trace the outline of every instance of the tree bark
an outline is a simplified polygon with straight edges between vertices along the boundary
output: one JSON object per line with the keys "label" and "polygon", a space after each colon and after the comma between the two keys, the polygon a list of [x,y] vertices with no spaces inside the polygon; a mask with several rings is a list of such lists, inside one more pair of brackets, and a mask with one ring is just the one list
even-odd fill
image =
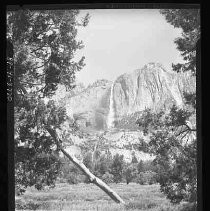
{"label": "tree bark", "polygon": [[74,156],[67,153],[61,145],[62,142],[60,140],[57,135],[55,130],[50,127],[46,126],[46,129],[52,137],[56,143],[61,152],[72,162],[80,169],[81,169],[84,174],[89,178],[89,180],[100,188],[116,202],[119,203],[125,203],[121,197],[114,191],[105,183],[100,179],[98,178],[90,172],[88,168],[79,160]]}

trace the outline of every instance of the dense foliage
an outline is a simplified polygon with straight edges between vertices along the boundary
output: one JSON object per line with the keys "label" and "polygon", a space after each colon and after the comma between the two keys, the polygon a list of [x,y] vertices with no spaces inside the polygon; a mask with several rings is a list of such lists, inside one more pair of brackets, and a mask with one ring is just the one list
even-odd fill
{"label": "dense foliage", "polygon": [[42,94],[47,95],[54,93],[58,84],[64,84],[67,88],[72,88],[75,77],[75,72],[80,70],[84,65],[84,56],[77,63],[74,59],[74,55],[77,49],[81,49],[83,46],[82,41],[76,41],[77,31],[77,27],[81,25],[87,25],[88,19],[87,15],[81,23],[77,22],[77,17],[80,11],[74,10],[66,11],[62,10],[40,11],[20,10],[18,11],[9,11],[7,14],[7,38],[11,40],[14,48],[15,78],[15,93],[19,98],[22,93],[26,94],[30,87]]}
{"label": "dense foliage", "polygon": [[56,91],[58,84],[63,84],[69,89],[74,88],[75,72],[80,71],[84,64],[84,56],[77,62],[74,58],[75,52],[83,47],[82,41],[76,40],[78,26],[87,26],[89,15],[78,21],[77,17],[80,11],[74,10],[67,11],[63,10],[53,10],[49,11],[45,10],[40,11],[22,10],[16,11],[7,11],[7,39],[13,44],[13,60],[15,73],[14,74],[14,95],[15,147],[15,183],[18,193],[23,192],[27,186],[34,186],[39,190],[45,185],[53,185],[59,171],[60,165],[58,150],[53,140],[45,129],[45,125],[49,125],[55,129],[61,129],[61,126],[66,119],[66,114],[64,109],[56,106],[52,100],[47,102],[46,97],[50,97]]}
{"label": "dense foliage", "polygon": [[60,164],[58,154],[58,149],[55,144],[52,138],[44,129],[44,124],[49,124],[55,127],[59,127],[65,119],[65,112],[62,108],[58,108],[54,105],[53,101],[49,101],[46,106],[42,100],[36,99],[34,95],[30,100],[30,102],[26,107],[21,107],[15,106],[15,173],[15,182],[17,189],[18,193],[24,191],[27,186],[31,186],[35,185],[36,189],[41,189],[45,185],[54,185],[54,182],[59,172]]}
{"label": "dense foliage", "polygon": [[136,126],[136,122],[140,117],[142,113],[141,111],[137,111],[139,112],[135,112],[135,113],[123,116],[119,121],[115,120],[115,127],[121,129],[126,129],[132,131],[138,130],[139,128],[137,124]]}
{"label": "dense foliage", "polygon": [[[84,155],[83,162],[90,171],[95,175],[107,183],[118,183],[125,182],[128,184],[131,182],[135,182],[143,185],[146,184],[153,184],[157,182],[156,177],[157,179],[157,169],[152,160],[148,160],[144,161],[142,160],[138,161],[135,157],[129,162],[124,160],[123,155],[115,154],[117,155],[112,156],[110,152],[102,153],[104,154],[99,154],[96,160],[93,155],[90,151]],[[59,181],[67,182],[71,184],[84,183],[90,183],[86,176],[68,161],[64,159],[61,165],[61,170],[59,176]]]}
{"label": "dense foliage", "polygon": [[158,180],[161,186],[161,190],[166,193],[168,198],[173,202],[179,202],[182,200],[196,201],[196,185],[197,179],[196,156],[197,144],[195,131],[196,133],[195,125],[190,124],[189,120],[191,116],[195,115],[194,111],[191,111],[183,109],[179,109],[175,106],[173,106],[169,113],[161,112],[155,114],[150,112],[150,110],[146,110],[141,119],[137,122],[140,126],[144,128],[144,133],[150,136],[150,140],[147,144],[142,140],[144,146],[142,149],[156,156],[154,162],[157,166]]}
{"label": "dense foliage", "polygon": [[[196,93],[183,93],[185,103],[182,109],[174,105],[169,111],[161,111],[157,113],[153,113],[147,108],[137,122],[140,128],[143,128],[144,134],[149,136],[150,140],[148,143],[141,139],[140,149],[150,153],[156,156],[154,163],[156,164],[158,177],[157,179],[161,186],[161,189],[172,202],[177,203],[183,200],[191,202],[196,202],[197,198],[197,149],[196,126]],[[188,71],[195,75],[196,73],[196,44],[200,37],[200,9],[165,9],[159,11],[165,16],[166,20],[174,26],[182,29],[182,37],[176,39],[175,44],[186,62],[183,64],[172,65],[174,71],[181,72]]]}
{"label": "dense foliage", "polygon": [[111,167],[111,173],[113,174],[114,178],[113,178],[115,183],[117,183],[121,181],[123,176],[123,162],[124,156],[122,155],[117,154],[113,157],[113,161]]}

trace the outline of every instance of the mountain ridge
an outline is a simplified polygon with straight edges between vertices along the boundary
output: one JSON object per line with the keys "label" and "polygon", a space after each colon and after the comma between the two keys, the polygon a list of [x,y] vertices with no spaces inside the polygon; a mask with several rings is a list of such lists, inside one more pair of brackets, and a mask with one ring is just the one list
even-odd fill
{"label": "mountain ridge", "polygon": [[[66,96],[62,103],[66,108],[68,115],[72,118],[76,117],[81,126],[85,127],[90,126],[98,130],[104,130],[109,129],[107,125],[110,108],[110,100],[113,100],[113,104],[115,113],[115,119],[116,121],[122,118],[126,115],[136,113],[134,112],[142,111],[146,108],[151,108],[153,111],[157,111],[161,109],[167,109],[174,104],[180,107],[183,107],[183,91],[191,91],[195,90],[195,78],[191,77],[188,73],[179,73],[168,71],[164,68],[162,64],[150,62],[142,67],[131,72],[125,73],[116,78],[113,82],[105,79],[98,80],[86,87],[82,87],[80,91],[73,95]],[[111,93],[111,87],[113,84],[113,99],[110,99]]]}
{"label": "mountain ridge", "polygon": [[[75,120],[83,131],[90,134],[94,134],[106,133],[105,137],[107,140],[106,147],[113,155],[117,153],[125,155],[125,159],[130,160],[132,157],[132,153],[135,152],[138,159],[146,160],[149,159],[153,159],[151,156],[138,150],[134,150],[132,144],[138,143],[140,138],[146,139],[141,130],[135,123],[136,119],[138,119],[145,108],[149,108],[155,111],[162,109],[168,109],[174,104],[181,107],[184,105],[183,100],[183,92],[188,91],[192,92],[195,91],[195,78],[191,77],[189,73],[178,73],[165,70],[161,64],[157,63],[149,63],[141,68],[121,75],[113,81],[106,80],[104,79],[95,81],[95,82],[87,87],[85,87],[80,84],[77,90],[68,94],[60,101],[66,108],[68,116]],[[81,156],[79,143],[83,143],[85,140],[75,137],[74,145],[69,148],[71,153],[74,152]],[[110,110],[114,111],[114,114],[110,115]],[[108,121],[108,118],[113,118],[112,122]],[[111,87],[113,88],[112,95],[111,94]],[[85,141],[91,142],[92,139]],[[124,125],[123,125],[119,122],[124,122]],[[114,106],[111,110],[110,106]],[[112,128],[108,128],[110,124]]]}

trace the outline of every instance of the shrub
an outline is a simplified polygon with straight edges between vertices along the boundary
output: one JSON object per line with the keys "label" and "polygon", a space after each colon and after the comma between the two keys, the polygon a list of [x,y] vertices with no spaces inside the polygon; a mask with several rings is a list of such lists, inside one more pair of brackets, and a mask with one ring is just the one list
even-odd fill
{"label": "shrub", "polygon": [[69,174],[66,179],[68,180],[66,181],[70,184],[78,184],[79,183],[78,178],[78,176],[76,174],[72,173],[73,174]]}
{"label": "shrub", "polygon": [[133,181],[135,181],[135,179],[137,175],[137,165],[133,164],[131,164],[126,166],[125,167],[123,173],[126,183],[128,184]]}
{"label": "shrub", "polygon": [[180,210],[181,211],[196,211],[197,209],[196,203],[187,203],[185,204],[184,204]]}
{"label": "shrub", "polygon": [[157,182],[156,180],[157,174],[155,172],[151,171],[146,171],[148,172],[145,172],[148,184],[151,185]]}
{"label": "shrub", "polygon": [[41,204],[36,202],[30,201],[26,202],[21,200],[16,200],[15,202],[15,206],[17,210],[36,210],[40,208]]}
{"label": "shrub", "polygon": [[157,205],[156,203],[145,201],[141,202],[129,202],[129,203],[125,205],[126,210],[141,210],[150,209],[156,207]]}
{"label": "shrub", "polygon": [[147,182],[144,172],[139,172],[141,173],[137,176],[136,181],[138,184],[145,185]]}
{"label": "shrub", "polygon": [[66,183],[66,179],[62,178],[64,177],[59,177],[57,180],[57,182],[62,183]]}
{"label": "shrub", "polygon": [[67,176],[66,177],[66,181],[70,184],[86,183],[88,183],[88,179],[85,175],[81,174],[77,173],[79,174],[75,173],[71,173]]}
{"label": "shrub", "polygon": [[113,180],[114,178],[115,177],[111,174],[107,172],[102,176],[102,180],[106,183],[111,183],[115,180]]}
{"label": "shrub", "polygon": [[88,176],[85,176],[84,181],[84,183],[88,184],[91,183],[91,182]]}
{"label": "shrub", "polygon": [[140,172],[140,173],[137,177],[136,182],[142,185],[147,184],[151,185],[152,184],[156,183],[156,179],[157,175],[155,172],[149,171],[145,171],[147,172]]}
{"label": "shrub", "polygon": [[15,208],[19,210],[20,209],[25,209],[26,207],[26,203],[25,203],[20,199],[16,200],[15,201]]}
{"label": "shrub", "polygon": [[25,194],[23,193],[27,190],[25,190],[26,187],[20,184],[16,184],[15,187],[15,195],[19,196]]}

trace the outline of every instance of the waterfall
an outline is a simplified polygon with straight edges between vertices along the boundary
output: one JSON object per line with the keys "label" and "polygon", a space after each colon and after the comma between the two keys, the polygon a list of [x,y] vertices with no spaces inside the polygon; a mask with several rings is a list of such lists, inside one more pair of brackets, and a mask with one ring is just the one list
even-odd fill
{"label": "waterfall", "polygon": [[109,111],[107,120],[107,124],[108,128],[110,128],[114,127],[115,114],[114,107],[113,94],[113,90],[114,82],[111,87],[110,101],[109,106]]}

